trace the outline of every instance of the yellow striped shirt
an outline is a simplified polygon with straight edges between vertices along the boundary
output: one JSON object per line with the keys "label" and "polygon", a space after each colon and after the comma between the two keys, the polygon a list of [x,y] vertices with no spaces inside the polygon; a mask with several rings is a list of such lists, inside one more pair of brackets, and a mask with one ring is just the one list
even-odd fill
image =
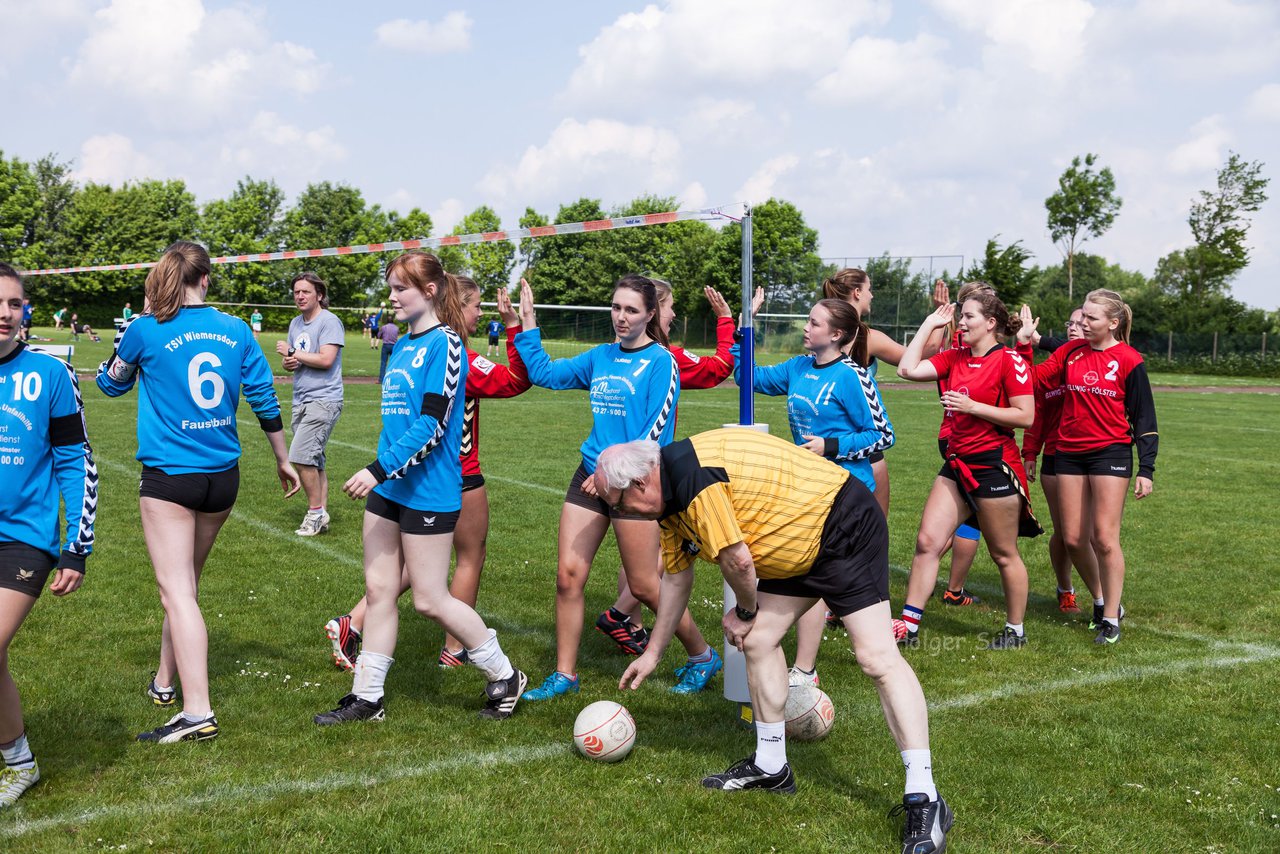
{"label": "yellow striped shirt", "polygon": [[748,545],[759,578],[782,578],[805,574],[811,568],[820,547],[822,530],[834,500],[850,476],[843,468],[783,439],[741,427],[708,431],[666,446],[662,451],[661,471],[665,514],[660,521],[665,565],[668,573],[688,570],[696,556],[715,563],[722,549],[741,541]]}

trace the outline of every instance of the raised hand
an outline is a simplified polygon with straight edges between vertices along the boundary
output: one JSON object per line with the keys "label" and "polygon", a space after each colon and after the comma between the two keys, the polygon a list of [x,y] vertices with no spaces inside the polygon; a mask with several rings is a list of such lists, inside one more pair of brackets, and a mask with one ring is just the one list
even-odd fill
{"label": "raised hand", "polygon": [[708,286],[703,290],[712,309],[713,313],[716,317],[731,317],[732,313],[730,307],[724,297],[714,288]]}
{"label": "raised hand", "polygon": [[537,324],[534,306],[534,297],[531,287],[523,277],[520,281],[520,295],[519,318],[525,331],[536,328]]}

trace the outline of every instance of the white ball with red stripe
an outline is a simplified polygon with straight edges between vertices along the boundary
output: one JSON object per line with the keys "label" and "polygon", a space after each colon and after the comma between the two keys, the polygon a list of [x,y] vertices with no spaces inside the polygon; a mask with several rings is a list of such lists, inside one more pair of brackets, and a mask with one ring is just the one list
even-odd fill
{"label": "white ball with red stripe", "polygon": [[810,684],[802,684],[790,688],[784,709],[785,729],[787,738],[799,741],[818,741],[827,736],[834,722],[834,706],[828,695],[820,689]]}
{"label": "white ball with red stripe", "polygon": [[622,760],[630,753],[636,739],[636,728],[634,720],[626,708],[613,701],[597,701],[585,707],[577,716],[574,726],[574,743],[580,753],[586,758],[604,762],[614,762]]}

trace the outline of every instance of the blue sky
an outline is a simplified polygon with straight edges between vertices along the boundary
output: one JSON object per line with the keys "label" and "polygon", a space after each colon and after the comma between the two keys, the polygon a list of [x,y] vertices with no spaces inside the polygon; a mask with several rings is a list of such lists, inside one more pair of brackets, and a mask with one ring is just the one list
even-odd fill
{"label": "blue sky", "polygon": [[[227,194],[239,177],[273,178],[292,196],[316,179],[348,182],[385,207],[429,210],[440,234],[481,203],[493,206],[511,227],[527,205],[548,214],[584,194],[617,205],[643,193],[678,196],[687,208],[779,197],[793,201],[819,231],[823,256],[975,254],[992,235],[1022,240],[1041,265],[1061,259],[1047,235],[1043,202],[1073,155],[1095,151],[1115,173],[1124,204],[1113,231],[1084,247],[1149,275],[1161,255],[1190,243],[1187,210],[1197,190],[1209,188],[1229,149],[1280,171],[1280,5],[1270,0],[938,0],[893,3],[882,0],[674,0],[668,3],[529,4],[225,2],[218,0],[0,0],[7,42],[0,56],[4,154],[32,160],[50,151],[74,162],[78,178],[116,183],[143,177],[182,177],[202,201]],[[1254,262],[1235,284],[1235,296],[1268,309],[1280,308],[1280,180],[1249,234]]]}

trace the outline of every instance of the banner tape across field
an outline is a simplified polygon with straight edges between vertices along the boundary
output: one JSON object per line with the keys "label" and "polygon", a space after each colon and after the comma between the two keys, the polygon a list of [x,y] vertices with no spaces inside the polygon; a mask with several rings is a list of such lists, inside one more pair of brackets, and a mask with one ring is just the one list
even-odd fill
{"label": "banner tape across field", "polygon": [[[735,218],[717,208],[698,211],[675,211],[489,232],[335,247],[220,256],[211,259],[213,264],[231,264],[341,256],[506,241],[642,227],[689,220],[710,221]],[[55,268],[22,271],[23,276],[62,275],[83,273],[146,269],[155,266],[156,261],[131,263]]]}

